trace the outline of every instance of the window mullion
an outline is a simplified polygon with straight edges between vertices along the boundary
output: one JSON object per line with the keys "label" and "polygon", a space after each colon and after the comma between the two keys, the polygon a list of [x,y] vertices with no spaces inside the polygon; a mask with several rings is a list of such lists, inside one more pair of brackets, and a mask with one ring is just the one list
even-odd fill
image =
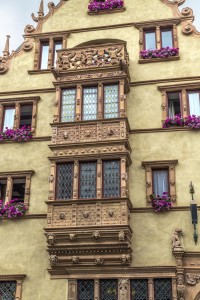
{"label": "window mullion", "polygon": [[98,160],[97,163],[97,197],[98,199],[102,198],[102,160]]}
{"label": "window mullion", "polygon": [[21,299],[22,285],[22,280],[17,280],[16,288],[15,299]]}
{"label": "window mullion", "polygon": [[189,114],[189,109],[187,101],[187,94],[186,90],[182,90],[181,92],[181,96],[182,110],[182,115],[183,117],[187,117]]}
{"label": "window mullion", "polygon": [[177,283],[176,278],[172,278],[172,299],[176,299],[177,293]]}
{"label": "window mullion", "polygon": [[53,65],[54,48],[54,43],[53,38],[50,38],[49,41],[49,46],[48,61],[48,69],[52,67]]}
{"label": "window mullion", "polygon": [[4,109],[3,105],[0,105],[0,128],[3,129],[3,119],[4,113]]}
{"label": "window mullion", "polygon": [[[61,113],[61,108],[60,110],[61,104],[61,88],[58,88],[57,86],[56,91],[56,99],[54,105],[55,108],[54,113],[54,117],[53,122],[56,123],[54,122],[59,122],[61,119],[61,115],[59,120],[59,116]],[[34,113],[36,109],[34,104],[33,109],[33,116],[34,118]],[[31,123],[34,125],[35,125],[35,122]]]}
{"label": "window mullion", "polygon": [[68,282],[68,299],[71,300],[77,300],[77,281],[73,279],[69,279]]}
{"label": "window mullion", "polygon": [[40,43],[39,39],[36,38],[35,41],[35,48],[34,61],[34,65],[33,69],[36,70],[40,69],[39,68],[41,51],[40,47]]}
{"label": "window mullion", "polygon": [[35,134],[36,127],[36,123],[37,109],[37,101],[33,101],[32,116],[31,129],[34,134]]}
{"label": "window mullion", "polygon": [[27,208],[29,204],[30,191],[31,175],[26,175],[25,190],[24,200],[24,204]]}
{"label": "window mullion", "polygon": [[128,178],[127,180],[126,164],[126,158],[121,158],[121,169],[120,171],[121,175],[120,173],[121,177],[121,183],[120,185],[121,197],[126,197],[128,196],[127,191],[127,184]]}
{"label": "window mullion", "polygon": [[74,171],[73,175],[74,173],[73,182],[73,199],[78,199],[78,192],[79,178],[78,173],[79,175],[79,163],[76,159],[76,161],[74,161]]}
{"label": "window mullion", "polygon": [[8,176],[7,179],[6,195],[5,199],[5,203],[9,202],[11,199],[12,194],[13,180],[11,176]]}
{"label": "window mullion", "polygon": [[99,279],[95,279],[94,284],[94,299],[100,299],[99,290],[100,292],[99,285]]}
{"label": "window mullion", "polygon": [[15,102],[15,109],[14,120],[14,124],[13,129],[15,129],[19,128],[20,116],[20,106],[19,102]]}
{"label": "window mullion", "polygon": [[139,39],[140,51],[143,51],[145,47],[144,42],[144,33],[143,28],[140,28],[139,33]]}
{"label": "window mullion", "polygon": [[161,34],[160,27],[158,26],[156,26],[156,47],[158,50],[161,49]]}
{"label": "window mullion", "polygon": [[125,102],[125,98],[126,98],[124,94],[124,87],[125,83],[124,80],[120,80],[119,85],[119,105],[120,117],[126,117]]}
{"label": "window mullion", "polygon": [[[51,163],[51,169],[49,179],[49,193],[48,200],[52,201],[55,200],[55,185],[56,169],[56,163],[54,162],[55,163]],[[28,184],[27,180],[26,179],[26,184]],[[27,187],[28,189],[28,186]]]}
{"label": "window mullion", "polygon": [[81,120],[82,112],[82,106],[83,108],[82,103],[82,85],[78,84],[80,85],[77,85],[76,99],[75,110],[76,121],[80,121]]}
{"label": "window mullion", "polygon": [[168,115],[168,107],[167,103],[168,103],[167,95],[166,91],[162,91],[162,95],[161,93],[162,99],[162,119],[163,121],[166,120],[166,119]]}
{"label": "window mullion", "polygon": [[173,37],[173,46],[174,48],[178,48],[178,40],[177,27],[175,23],[173,26],[173,33],[172,31]]}
{"label": "window mullion", "polygon": [[148,286],[149,296],[149,300],[154,300],[154,283],[153,278],[149,278],[148,281]]}
{"label": "window mullion", "polygon": [[102,119],[103,117],[103,104],[104,100],[103,93],[103,84],[100,82],[99,81],[98,88],[98,98],[97,111],[97,115],[98,119]]}

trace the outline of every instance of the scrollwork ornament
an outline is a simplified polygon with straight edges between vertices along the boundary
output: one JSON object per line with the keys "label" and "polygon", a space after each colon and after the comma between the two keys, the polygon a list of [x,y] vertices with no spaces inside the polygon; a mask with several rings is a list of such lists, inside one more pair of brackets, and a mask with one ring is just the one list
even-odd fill
{"label": "scrollwork ornament", "polygon": [[191,34],[194,30],[194,26],[190,23],[185,23],[187,24],[183,25],[182,29],[182,33],[186,34],[187,35]]}
{"label": "scrollwork ornament", "polygon": [[190,286],[195,286],[200,280],[200,275],[186,273],[185,278],[186,284]]}
{"label": "scrollwork ornament", "polygon": [[23,46],[22,46],[24,51],[30,51],[33,47],[33,43],[30,38],[25,38],[25,40],[23,44]]}
{"label": "scrollwork ornament", "polygon": [[35,31],[35,27],[32,25],[27,25],[24,30],[25,34],[33,33]]}

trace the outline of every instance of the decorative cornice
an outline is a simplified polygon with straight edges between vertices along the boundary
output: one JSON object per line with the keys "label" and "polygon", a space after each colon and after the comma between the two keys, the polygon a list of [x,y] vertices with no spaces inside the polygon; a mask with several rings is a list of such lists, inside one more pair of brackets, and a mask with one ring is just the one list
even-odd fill
{"label": "decorative cornice", "polygon": [[[44,88],[42,89],[37,89],[25,90],[9,91],[0,92],[0,97],[3,96],[20,95],[28,94],[32,94],[39,93],[39,94],[44,93],[55,93],[55,88]],[[33,96],[29,95],[31,96],[29,97],[35,97]]]}
{"label": "decorative cornice", "polygon": [[152,28],[153,26],[157,27],[155,26],[171,26],[175,24],[176,25],[178,25],[181,21],[180,17],[176,17],[176,18],[163,19],[159,19],[146,21],[139,22],[135,22],[134,25],[137,29],[140,29],[145,27],[145,29],[148,28]]}
{"label": "decorative cornice", "polygon": [[130,85],[131,87],[136,86],[145,85],[156,84],[163,83],[178,82],[189,81],[200,80],[200,76],[194,76],[190,77],[186,77],[174,78],[170,78],[158,79],[152,80],[140,81],[130,82]]}
{"label": "decorative cornice", "polygon": [[36,172],[33,170],[25,170],[21,171],[14,171],[4,172],[0,172],[0,176],[1,178],[4,177],[11,176],[15,178],[16,177],[30,175],[32,175]]}
{"label": "decorative cornice", "polygon": [[1,281],[8,280],[18,280],[26,278],[27,275],[25,274],[5,274],[7,275],[3,274],[0,274],[0,279]]}
{"label": "decorative cornice", "polygon": [[188,83],[172,85],[166,85],[158,86],[157,88],[161,91],[176,91],[187,90],[191,90],[200,89],[200,82],[194,82],[196,83],[192,82],[194,83]]}
{"label": "decorative cornice", "polygon": [[22,97],[6,98],[0,99],[0,105],[3,102],[7,103],[8,102],[20,102],[18,103],[22,102],[25,103],[23,102],[38,101],[42,98],[39,96],[29,96],[27,97]]}
{"label": "decorative cornice", "polygon": [[178,162],[177,158],[176,160],[168,160],[152,161],[143,161],[142,164],[145,168],[146,167],[150,166],[150,167],[155,165],[158,166],[166,166],[173,165],[175,166]]}

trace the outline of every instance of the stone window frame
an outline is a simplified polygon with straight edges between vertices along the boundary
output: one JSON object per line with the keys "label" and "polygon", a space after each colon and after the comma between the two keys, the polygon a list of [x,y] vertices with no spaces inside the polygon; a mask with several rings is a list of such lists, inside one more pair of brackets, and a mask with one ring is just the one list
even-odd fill
{"label": "stone window frame", "polygon": [[31,96],[29,97],[24,97],[16,98],[18,97],[12,98],[0,99],[0,128],[3,128],[4,116],[4,107],[8,107],[10,106],[15,107],[14,124],[13,129],[15,129],[19,128],[20,120],[20,105],[32,104],[33,105],[32,112],[32,118],[31,131],[34,136],[35,134],[36,128],[36,124],[37,110],[38,102],[40,99],[40,97],[38,96]]}
{"label": "stone window frame", "polygon": [[200,91],[200,84],[187,83],[187,84],[170,85],[166,86],[158,86],[158,89],[161,93],[162,102],[161,106],[162,110],[162,124],[167,119],[168,115],[168,99],[167,94],[173,92],[179,92],[181,93],[180,106],[183,118],[186,118],[189,114],[189,109],[188,92],[196,91]]}
{"label": "stone window frame", "polygon": [[0,280],[1,282],[6,281],[6,282],[11,281],[16,281],[16,288],[15,299],[20,300],[22,299],[22,290],[23,282],[26,277],[26,275],[24,274],[5,275],[1,275],[0,273]]}
{"label": "stone window frame", "polygon": [[[119,112],[118,110],[119,115],[118,118],[122,117],[126,117],[126,97],[124,89],[125,85],[125,80],[121,79],[115,80],[111,79],[113,80],[95,81],[94,81],[88,84],[82,84],[70,85],[72,84],[64,85],[60,86],[56,88],[56,100],[54,105],[55,107],[55,111],[54,116],[53,123],[63,123],[65,122],[60,122],[61,113],[62,97],[62,90],[65,89],[76,88],[75,112],[75,119],[73,122],[81,121],[82,117],[82,107],[83,92],[82,94],[83,87],[92,87],[97,86],[98,90],[97,103],[97,119],[95,120],[100,120],[104,119],[103,113],[104,103],[104,86],[107,85],[118,84],[119,86],[118,100],[119,102]],[[83,122],[88,121],[95,121],[93,120],[83,120]],[[67,122],[65,123],[69,123],[71,122]]]}
{"label": "stone window frame", "polygon": [[[94,280],[94,297],[95,299],[99,299],[100,281],[100,279],[117,279],[118,281],[118,300],[129,300],[131,299],[130,290],[131,292],[130,283],[131,280],[144,279],[148,280],[148,295],[149,300],[154,298],[154,279],[167,279],[167,278],[171,279],[172,283],[172,299],[176,298],[177,294],[177,285],[176,278],[173,276],[166,274],[155,274],[157,275],[151,274],[152,275],[143,274],[142,276],[132,277],[127,277],[123,278],[117,277],[110,277],[106,276],[106,278],[95,278],[95,280],[93,276],[89,277],[89,274],[88,276],[84,278],[80,278],[80,279],[85,280]],[[77,300],[77,280],[79,279],[69,279],[68,282],[68,299],[71,300]]]}
{"label": "stone window frame", "polygon": [[146,179],[146,194],[147,204],[150,204],[151,202],[150,194],[151,196],[153,193],[153,181],[152,170],[155,169],[168,169],[169,171],[169,192],[171,199],[171,200],[174,204],[176,201],[176,185],[175,172],[175,168],[178,162],[178,160],[164,160],[160,161],[144,161],[143,160],[142,165],[145,170]]}
{"label": "stone window frame", "polygon": [[24,178],[25,178],[25,187],[24,204],[25,206],[28,210],[30,200],[30,196],[31,180],[32,175],[35,173],[33,170],[26,170],[24,171],[3,172],[0,172],[0,179],[5,179],[7,180],[6,191],[5,203],[9,202],[11,199],[12,195],[12,191],[13,179]]}
{"label": "stone window frame", "polygon": [[89,200],[89,201],[93,199],[94,198],[85,198],[83,199],[79,198],[79,163],[82,162],[86,162],[95,161],[97,162],[97,166],[96,189],[96,198],[94,199],[107,199],[107,198],[103,198],[103,187],[102,183],[103,175],[103,161],[119,160],[120,162],[120,196],[118,197],[109,198],[110,199],[127,198],[128,196],[128,168],[127,164],[128,162],[126,157],[117,157],[111,158],[113,157],[106,158],[108,157],[102,157],[101,159],[95,158],[91,158],[91,160],[82,159],[78,160],[72,160],[69,158],[68,160],[52,162],[51,165],[51,170],[49,178],[49,195],[48,200],[51,201],[63,201],[63,199],[56,199],[56,189],[57,177],[56,172],[57,164],[61,163],[65,163],[72,162],[74,163],[73,174],[74,174],[73,181],[73,187],[72,198],[67,200],[67,201],[74,200]]}
{"label": "stone window frame", "polygon": [[[151,30],[155,30],[156,36],[156,49],[161,49],[161,29],[168,29],[168,28],[172,30],[172,36],[173,46],[174,48],[178,48],[178,39],[177,26],[180,22],[180,21],[179,17],[175,19],[171,19],[155,20],[143,22],[135,23],[135,27],[139,30],[139,51],[141,51],[145,50],[145,37],[144,35],[145,31]],[[139,59],[139,63],[157,62],[169,60],[175,60],[179,59],[179,55],[177,56],[173,56],[166,58],[160,58],[144,59],[140,57]]]}

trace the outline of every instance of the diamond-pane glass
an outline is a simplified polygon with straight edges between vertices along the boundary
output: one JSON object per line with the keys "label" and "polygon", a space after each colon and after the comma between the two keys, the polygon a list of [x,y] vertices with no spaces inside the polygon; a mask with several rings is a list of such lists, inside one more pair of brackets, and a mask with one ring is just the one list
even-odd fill
{"label": "diamond-pane glass", "polygon": [[146,279],[135,279],[137,280],[132,280],[130,281],[131,293],[131,300],[145,300],[149,299],[148,296],[148,280]]}
{"label": "diamond-pane glass", "polygon": [[120,165],[119,161],[113,160],[115,161],[104,161],[103,164],[103,196],[106,197],[119,197],[120,195]]}
{"label": "diamond-pane glass", "polygon": [[107,85],[105,86],[104,87],[104,118],[114,118],[118,117],[118,106],[119,108],[118,99],[118,85]]}
{"label": "diamond-pane glass", "polygon": [[64,164],[58,164],[57,167],[57,199],[68,199],[72,198],[73,184],[73,163],[68,163]]}
{"label": "diamond-pane glass", "polygon": [[0,299],[3,300],[15,300],[16,286],[16,281],[1,281],[0,284]]}
{"label": "diamond-pane glass", "polygon": [[94,300],[94,281],[92,280],[78,280],[77,283],[77,300]]}
{"label": "diamond-pane glass", "polygon": [[117,292],[118,290],[118,281],[114,279],[113,280],[109,279],[104,279],[106,280],[100,280],[100,300],[117,300],[118,298]]}
{"label": "diamond-pane glass", "polygon": [[86,88],[83,88],[83,120],[93,120],[97,119],[97,99],[98,91],[97,87],[90,87]]}
{"label": "diamond-pane glass", "polygon": [[69,122],[74,121],[75,117],[75,107],[76,93],[76,89],[65,89],[67,90],[62,90],[62,97],[61,114],[61,122]]}
{"label": "diamond-pane glass", "polygon": [[88,162],[84,163],[80,163],[80,198],[96,198],[96,163],[94,162]]}
{"label": "diamond-pane glass", "polygon": [[154,299],[157,300],[171,300],[172,298],[172,283],[171,279],[167,278],[162,278],[164,279],[154,279]]}

